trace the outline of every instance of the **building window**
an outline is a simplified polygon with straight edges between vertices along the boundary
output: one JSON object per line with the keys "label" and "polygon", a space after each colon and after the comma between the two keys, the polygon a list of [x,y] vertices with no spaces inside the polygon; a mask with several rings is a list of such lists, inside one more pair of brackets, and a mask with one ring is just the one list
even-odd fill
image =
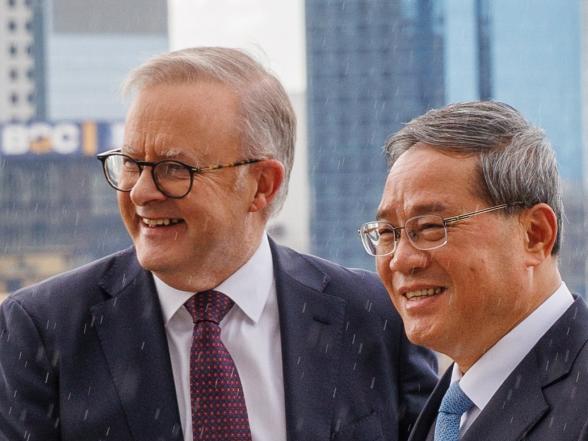
{"label": "building window", "polygon": [[34,103],[34,93],[29,93],[27,96],[27,101],[30,103]]}
{"label": "building window", "polygon": [[31,80],[34,78],[34,70],[31,68],[29,68],[26,73],[27,78]]}
{"label": "building window", "polygon": [[10,97],[12,104],[17,104],[19,100],[19,98],[18,94],[13,92]]}
{"label": "building window", "polygon": [[18,78],[18,73],[17,69],[13,68],[11,68],[9,73],[10,79],[14,81],[15,80]]}
{"label": "building window", "polygon": [[17,53],[17,48],[16,44],[11,44],[9,47],[9,51],[10,55],[15,56]]}
{"label": "building window", "polygon": [[33,53],[33,46],[31,45],[27,45],[26,50],[27,54],[30,55]]}
{"label": "building window", "polygon": [[31,31],[33,26],[32,25],[32,21],[27,21],[25,25],[27,31]]}
{"label": "building window", "polygon": [[15,32],[17,26],[15,21],[13,20],[9,20],[8,23],[8,27],[9,31]]}
{"label": "building window", "polygon": [[8,0],[7,2],[9,7],[14,7],[16,3],[16,0]]}

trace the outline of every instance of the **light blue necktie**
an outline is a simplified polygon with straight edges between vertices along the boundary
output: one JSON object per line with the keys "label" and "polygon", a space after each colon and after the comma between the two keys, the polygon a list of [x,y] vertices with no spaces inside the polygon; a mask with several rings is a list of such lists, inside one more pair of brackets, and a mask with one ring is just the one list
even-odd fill
{"label": "light blue necktie", "polygon": [[462,415],[474,406],[474,404],[461,389],[458,382],[454,382],[446,392],[441,403],[436,421],[434,441],[459,441],[460,421]]}

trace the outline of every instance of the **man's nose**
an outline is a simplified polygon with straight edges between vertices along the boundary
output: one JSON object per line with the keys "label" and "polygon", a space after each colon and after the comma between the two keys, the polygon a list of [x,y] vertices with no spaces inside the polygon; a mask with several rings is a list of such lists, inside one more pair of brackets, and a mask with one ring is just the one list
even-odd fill
{"label": "man's nose", "polygon": [[166,196],[158,189],[153,178],[152,170],[148,167],[144,167],[130,193],[130,198],[135,205],[141,206],[153,201],[158,201],[165,200]]}
{"label": "man's nose", "polygon": [[393,271],[397,271],[403,274],[412,274],[430,265],[431,255],[429,251],[417,249],[411,241],[406,236],[406,230],[404,230],[397,242],[395,251],[389,262],[390,270]]}

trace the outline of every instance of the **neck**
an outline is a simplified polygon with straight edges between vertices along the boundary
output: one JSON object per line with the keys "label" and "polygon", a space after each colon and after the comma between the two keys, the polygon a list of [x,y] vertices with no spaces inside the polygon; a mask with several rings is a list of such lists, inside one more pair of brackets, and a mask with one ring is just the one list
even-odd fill
{"label": "neck", "polygon": [[522,291],[513,303],[513,310],[519,311],[510,321],[504,320],[501,327],[497,329],[491,334],[481,335],[473,342],[468,345],[462,345],[461,350],[452,351],[454,354],[448,354],[456,363],[463,374],[481,357],[497,343],[501,339],[524,320],[560,287],[562,280],[556,265],[553,265],[553,267],[543,271],[529,270],[529,277],[526,286],[527,295]]}
{"label": "neck", "polygon": [[256,234],[251,234],[239,244],[234,244],[234,246],[226,246],[214,253],[214,256],[207,256],[199,260],[201,264],[190,268],[172,269],[168,271],[153,271],[156,276],[169,286],[182,291],[196,292],[200,292],[213,289],[222,283],[243,266],[253,255],[257,250],[261,242],[263,231]]}

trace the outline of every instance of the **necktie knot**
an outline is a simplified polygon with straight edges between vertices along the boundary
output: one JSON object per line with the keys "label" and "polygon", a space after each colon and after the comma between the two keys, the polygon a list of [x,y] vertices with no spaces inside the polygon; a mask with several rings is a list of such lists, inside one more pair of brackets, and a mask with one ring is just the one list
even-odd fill
{"label": "necktie knot", "polygon": [[444,396],[438,412],[442,412],[457,415],[461,415],[473,407],[474,404],[463,391],[459,385],[459,382],[454,382],[449,388]]}
{"label": "necktie knot", "polygon": [[210,290],[194,294],[185,304],[193,319],[194,325],[202,321],[210,321],[219,324],[232,307],[234,303],[229,297],[222,293],[214,290]]}
{"label": "necktie knot", "polygon": [[440,405],[435,427],[434,441],[459,441],[460,421],[462,415],[473,407],[474,404],[463,391],[459,385],[459,382],[455,382],[449,387],[444,396]]}

